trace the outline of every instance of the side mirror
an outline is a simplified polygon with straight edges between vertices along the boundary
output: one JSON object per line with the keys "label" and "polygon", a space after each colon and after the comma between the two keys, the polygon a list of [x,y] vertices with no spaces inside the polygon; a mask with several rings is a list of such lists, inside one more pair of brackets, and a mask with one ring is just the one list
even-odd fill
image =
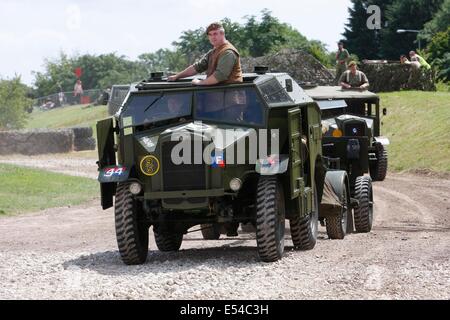
{"label": "side mirror", "polygon": [[384,107],[382,111],[384,116],[388,115],[387,114],[387,109],[385,108]]}

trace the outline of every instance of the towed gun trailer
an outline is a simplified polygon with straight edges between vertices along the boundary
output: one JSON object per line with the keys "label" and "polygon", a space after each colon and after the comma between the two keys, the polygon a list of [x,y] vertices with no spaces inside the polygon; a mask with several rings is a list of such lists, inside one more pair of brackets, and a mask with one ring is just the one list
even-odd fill
{"label": "towed gun trailer", "polygon": [[[380,136],[381,119],[379,96],[369,91],[348,90],[335,86],[312,86],[304,88],[306,93],[318,103],[322,113],[323,139],[323,156],[327,161],[327,166],[332,169],[345,170],[349,177],[352,200],[350,204],[353,209],[354,219],[354,227],[356,232],[368,232],[372,229],[373,215],[373,204],[372,181],[383,181],[387,175],[388,157],[386,148],[390,141],[386,137]],[[349,220],[345,222],[349,217],[341,216],[342,224],[340,228],[329,228],[327,223],[327,233],[332,238],[341,238],[348,232],[353,232],[353,227]],[[382,113],[386,115],[387,111],[383,108]],[[370,173],[370,177],[364,174]]]}
{"label": "towed gun trailer", "polygon": [[[136,85],[128,94],[116,117],[97,122],[99,180],[101,188],[101,204],[104,210],[114,206],[116,234],[120,254],[125,264],[140,264],[145,262],[148,253],[149,229],[152,225],[156,244],[160,251],[178,251],[184,236],[191,227],[200,225],[205,239],[217,239],[223,234],[236,237],[239,223],[252,223],[256,228],[257,251],[262,262],[278,261],[284,253],[285,220],[289,220],[294,248],[301,250],[313,249],[317,240],[318,220],[337,215],[349,204],[349,181],[346,170],[327,171],[322,154],[322,135],[320,111],[318,106],[289,75],[283,73],[269,74],[260,68],[257,73],[245,74],[243,83],[201,87],[191,85],[191,78],[169,83],[155,72],[151,78]],[[265,142],[271,148],[278,143],[279,152],[273,154],[260,152]],[[230,129],[232,134],[224,140],[216,137],[227,135]],[[176,160],[178,155],[183,161]]]}

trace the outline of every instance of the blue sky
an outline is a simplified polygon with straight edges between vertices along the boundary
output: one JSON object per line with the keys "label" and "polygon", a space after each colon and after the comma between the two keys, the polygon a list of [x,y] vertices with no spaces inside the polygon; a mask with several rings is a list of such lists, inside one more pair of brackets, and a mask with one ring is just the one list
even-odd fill
{"label": "blue sky", "polygon": [[335,49],[336,40],[340,39],[348,18],[348,9],[351,0],[316,0],[294,1],[258,0],[160,0],[156,1],[152,0],[119,1],[115,0],[62,0],[58,1],[0,0],[0,77],[7,78],[20,74],[25,83],[32,84],[33,78],[31,71],[41,71],[45,58],[55,58],[61,50],[69,54],[80,53],[100,54],[114,52],[134,60],[140,53],[156,51],[160,48],[170,48],[172,41],[177,40],[183,31],[206,26],[211,22],[227,17],[233,21],[244,22],[243,17],[247,15],[258,15],[262,9],[266,8],[282,21],[290,24],[308,38],[320,40],[328,45],[328,49]]}

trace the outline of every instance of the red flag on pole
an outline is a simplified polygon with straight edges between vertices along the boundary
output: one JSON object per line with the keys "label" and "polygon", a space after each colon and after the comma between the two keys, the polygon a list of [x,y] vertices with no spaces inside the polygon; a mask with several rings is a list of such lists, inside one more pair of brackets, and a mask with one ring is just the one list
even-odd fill
{"label": "red flag on pole", "polygon": [[80,78],[82,74],[82,69],[83,68],[77,67],[74,72],[77,78]]}

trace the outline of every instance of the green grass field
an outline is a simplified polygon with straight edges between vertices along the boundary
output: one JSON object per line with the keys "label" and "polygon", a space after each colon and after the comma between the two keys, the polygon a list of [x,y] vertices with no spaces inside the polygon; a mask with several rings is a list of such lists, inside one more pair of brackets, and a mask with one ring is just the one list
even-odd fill
{"label": "green grass field", "polygon": [[80,177],[76,177],[39,170],[24,168],[11,165],[0,164],[0,175],[1,179],[0,188],[0,215],[12,215],[16,214],[36,211],[48,208],[73,205],[78,205],[93,199],[99,195],[99,185],[96,180]]}
{"label": "green grass field", "polygon": [[98,106],[85,108],[81,105],[75,105],[61,108],[57,108],[49,111],[33,110],[27,123],[26,128],[30,129],[37,128],[50,128],[52,129],[79,126],[91,126],[94,130],[94,138],[95,136],[95,126],[97,121],[108,117],[107,106]]}
{"label": "green grass field", "polygon": [[450,172],[450,92],[429,92],[403,91],[405,92],[384,93],[380,94],[382,107],[388,107],[388,115],[383,120],[382,133],[390,138],[391,142],[389,149],[389,162],[390,170],[400,171],[424,169],[440,172]]}

